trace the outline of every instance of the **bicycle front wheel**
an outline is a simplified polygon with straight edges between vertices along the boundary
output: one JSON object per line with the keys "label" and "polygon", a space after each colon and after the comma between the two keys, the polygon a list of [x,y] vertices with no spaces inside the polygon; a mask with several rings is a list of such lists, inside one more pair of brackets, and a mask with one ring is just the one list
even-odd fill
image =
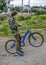
{"label": "bicycle front wheel", "polygon": [[[40,47],[43,44],[44,40],[43,36],[40,33],[37,32],[32,33],[32,35],[29,35],[29,42],[31,46],[33,46],[33,47]],[[34,36],[35,39],[33,39],[32,35]],[[37,39],[35,40],[35,39]]]}
{"label": "bicycle front wheel", "polygon": [[5,44],[5,48],[8,53],[11,54],[15,54],[16,50],[15,40],[8,40]]}

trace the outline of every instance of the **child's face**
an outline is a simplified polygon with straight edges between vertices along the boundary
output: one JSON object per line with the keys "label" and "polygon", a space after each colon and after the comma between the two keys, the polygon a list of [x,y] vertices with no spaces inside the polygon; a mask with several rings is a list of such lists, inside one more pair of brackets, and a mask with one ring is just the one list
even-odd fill
{"label": "child's face", "polygon": [[16,15],[12,17],[14,18],[15,19],[16,19]]}

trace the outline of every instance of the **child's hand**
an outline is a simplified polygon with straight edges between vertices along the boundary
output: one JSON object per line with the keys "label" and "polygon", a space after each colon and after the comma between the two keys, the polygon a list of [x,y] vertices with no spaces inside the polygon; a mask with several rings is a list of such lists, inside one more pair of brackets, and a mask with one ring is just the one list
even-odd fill
{"label": "child's hand", "polygon": [[19,25],[22,25],[20,22]]}
{"label": "child's hand", "polygon": [[19,23],[19,26],[23,25],[21,24],[23,23]]}

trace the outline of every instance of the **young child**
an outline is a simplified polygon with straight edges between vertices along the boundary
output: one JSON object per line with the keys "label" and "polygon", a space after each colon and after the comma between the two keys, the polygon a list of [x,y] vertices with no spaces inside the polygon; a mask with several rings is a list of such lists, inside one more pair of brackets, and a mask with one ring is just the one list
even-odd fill
{"label": "young child", "polygon": [[18,55],[23,56],[23,52],[24,53],[21,49],[20,46],[21,40],[20,35],[18,30],[18,26],[22,25],[21,24],[17,24],[16,22],[16,18],[17,12],[12,12],[11,17],[11,19],[9,19],[9,24],[11,31],[11,32],[14,36],[16,40],[16,51],[15,55]]}

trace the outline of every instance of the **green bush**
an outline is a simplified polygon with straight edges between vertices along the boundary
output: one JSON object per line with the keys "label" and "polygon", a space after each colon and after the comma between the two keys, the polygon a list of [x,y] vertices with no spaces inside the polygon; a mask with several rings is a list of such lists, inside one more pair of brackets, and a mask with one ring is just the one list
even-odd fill
{"label": "green bush", "polygon": [[41,15],[40,18],[42,19],[46,19],[46,15]]}
{"label": "green bush", "polygon": [[19,20],[25,20],[25,17],[23,16],[18,16],[17,20],[21,21]]}
{"label": "green bush", "polygon": [[17,20],[19,21],[24,20],[32,19],[31,18],[31,16],[24,16],[20,15],[22,16],[18,16]]}
{"label": "green bush", "polygon": [[1,20],[0,22],[0,26],[2,24]]}
{"label": "green bush", "polygon": [[11,8],[11,11],[15,11],[20,12],[21,8],[17,6],[13,8]]}
{"label": "green bush", "polygon": [[31,16],[25,16],[25,20],[31,19]]}
{"label": "green bush", "polygon": [[2,29],[2,30],[4,33],[4,35],[9,35],[9,31],[7,30],[9,30],[7,25],[4,25]]}
{"label": "green bush", "polygon": [[1,16],[0,17],[1,22],[2,21],[7,19],[7,17],[3,15]]}

